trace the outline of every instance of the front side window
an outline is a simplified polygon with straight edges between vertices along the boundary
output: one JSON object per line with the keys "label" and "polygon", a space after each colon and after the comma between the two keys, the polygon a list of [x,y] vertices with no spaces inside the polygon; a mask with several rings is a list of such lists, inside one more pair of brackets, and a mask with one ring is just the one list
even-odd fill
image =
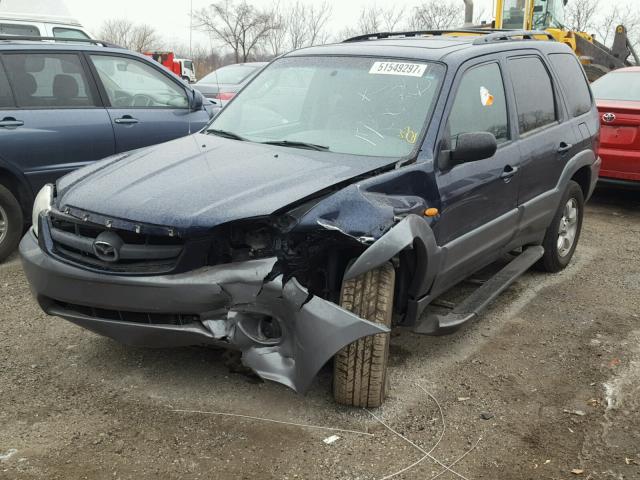
{"label": "front side window", "polygon": [[13,96],[4,68],[0,64],[0,108],[9,108],[14,107],[14,103]]}
{"label": "front side window", "polygon": [[112,107],[121,108],[188,108],[188,101],[185,90],[161,72],[139,60],[125,57],[102,55],[92,55],[91,58],[106,91]]}
{"label": "front side window", "polygon": [[429,118],[445,70],[441,65],[427,62],[353,57],[290,57],[277,60],[259,74],[218,116],[209,127],[210,131],[228,131],[254,142],[289,144],[300,143],[312,144],[325,150],[348,154],[402,158],[410,154],[417,148],[421,134]]}
{"label": "front side window", "polygon": [[577,57],[571,53],[565,54],[552,54],[548,56],[557,73],[564,90],[568,104],[570,114],[575,117],[585,114],[591,110],[593,103],[588,84],[583,69],[579,63]]}
{"label": "front side window", "polygon": [[90,39],[85,33],[77,29],[58,27],[53,28],[53,33],[54,37],[66,39]]}
{"label": "front side window", "polygon": [[518,114],[519,128],[520,133],[524,134],[544,127],[553,123],[557,120],[556,107],[553,86],[549,73],[539,57],[522,57],[509,59],[509,70],[514,89]]}
{"label": "front side window", "polygon": [[39,28],[33,25],[21,24],[12,24],[0,23],[0,35],[32,36],[40,36],[41,34]]}
{"label": "front side window", "polygon": [[473,68],[465,73],[460,83],[450,115],[448,125],[451,142],[451,148],[455,149],[458,135],[465,133],[488,132],[494,135],[499,144],[509,140],[509,134],[506,96],[500,68],[497,63],[493,63]]}
{"label": "front side window", "polygon": [[95,99],[90,90],[86,74],[79,57],[75,54],[30,54],[5,54],[3,60],[19,107],[34,108],[83,108],[96,106]]}

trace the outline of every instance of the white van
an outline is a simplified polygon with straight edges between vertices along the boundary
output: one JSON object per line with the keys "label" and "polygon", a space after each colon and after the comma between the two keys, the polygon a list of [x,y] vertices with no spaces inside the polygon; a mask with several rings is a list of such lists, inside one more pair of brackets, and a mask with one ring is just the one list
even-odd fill
{"label": "white van", "polygon": [[0,35],[36,36],[81,39],[91,39],[92,37],[77,20],[67,17],[47,15],[21,14],[7,13],[0,11]]}

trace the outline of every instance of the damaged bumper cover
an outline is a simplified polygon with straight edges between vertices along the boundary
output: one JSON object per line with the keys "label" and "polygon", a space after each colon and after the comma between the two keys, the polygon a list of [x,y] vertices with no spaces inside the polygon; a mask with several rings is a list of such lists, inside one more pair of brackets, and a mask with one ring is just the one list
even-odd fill
{"label": "damaged bumper cover", "polygon": [[[299,392],[305,392],[320,368],[345,346],[365,336],[388,332],[386,328],[363,319],[326,300],[313,296],[294,278],[283,284],[283,276],[268,280],[277,260],[270,258],[204,268],[184,274],[157,276],[121,276],[95,273],[69,265],[50,256],[41,250],[33,234],[27,234],[22,241],[20,249],[24,269],[38,302],[47,314],[61,317],[101,335],[135,346],[170,347],[193,345],[214,345],[241,351],[243,363],[263,378],[284,384]],[[180,318],[180,322],[153,323],[156,318]]]}

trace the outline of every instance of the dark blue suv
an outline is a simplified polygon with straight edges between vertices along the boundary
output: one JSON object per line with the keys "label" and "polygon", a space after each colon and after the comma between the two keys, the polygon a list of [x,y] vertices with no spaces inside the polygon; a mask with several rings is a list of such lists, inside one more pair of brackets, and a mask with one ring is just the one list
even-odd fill
{"label": "dark blue suv", "polygon": [[77,168],[114,154],[171,140],[199,130],[211,119],[204,108],[202,96],[156,63],[141,55],[119,48],[108,48],[99,43],[52,43],[38,39],[34,41],[19,37],[0,37],[0,261],[15,249],[27,223],[31,221],[31,208],[34,197],[42,186]]}
{"label": "dark blue suv", "polygon": [[[430,335],[449,333],[474,318],[501,292],[533,265],[552,273],[567,267],[578,245],[585,203],[597,183],[600,161],[595,153],[600,121],[585,74],[572,50],[541,32],[464,31],[369,35],[338,44],[309,48],[287,54],[268,65],[201,133],[93,164],[43,188],[34,204],[34,228],[25,235],[20,247],[25,271],[42,310],[127,344],[152,346],[217,345],[241,352],[243,363],[261,376],[304,392],[322,365],[334,359],[334,397],[339,403],[369,407],[381,405],[385,394],[390,327],[403,326]],[[464,300],[445,312],[436,300],[451,287],[490,265],[495,273]]]}

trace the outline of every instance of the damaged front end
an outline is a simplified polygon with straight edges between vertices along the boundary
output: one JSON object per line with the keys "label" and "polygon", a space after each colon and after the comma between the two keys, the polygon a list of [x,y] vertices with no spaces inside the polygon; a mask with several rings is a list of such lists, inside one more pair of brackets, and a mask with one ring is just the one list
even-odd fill
{"label": "damaged front end", "polygon": [[[403,194],[383,193],[397,184],[410,185],[397,170],[300,202],[268,217],[241,220],[217,226],[206,235],[191,239],[186,233],[161,227],[138,225],[68,208],[61,212],[57,207],[40,217],[39,237],[29,234],[22,240],[21,251],[25,272],[43,309],[49,314],[59,316],[95,332],[129,345],[163,347],[193,345],[216,345],[242,352],[242,363],[263,378],[284,384],[299,392],[304,392],[322,366],[344,347],[365,336],[388,332],[388,328],[357,316],[338,305],[343,278],[356,276],[391,260],[397,263],[400,252],[414,249],[416,238],[428,245],[433,236],[422,215],[427,203],[417,191]],[[100,257],[94,243],[118,237],[121,256],[116,262]],[[398,287],[411,292],[406,284]],[[423,271],[416,274],[424,281]]]}

